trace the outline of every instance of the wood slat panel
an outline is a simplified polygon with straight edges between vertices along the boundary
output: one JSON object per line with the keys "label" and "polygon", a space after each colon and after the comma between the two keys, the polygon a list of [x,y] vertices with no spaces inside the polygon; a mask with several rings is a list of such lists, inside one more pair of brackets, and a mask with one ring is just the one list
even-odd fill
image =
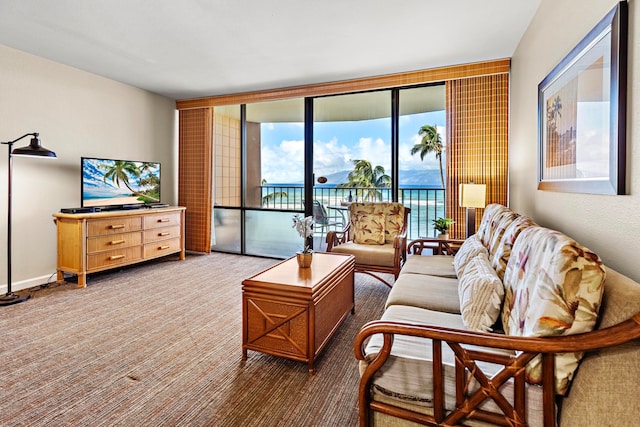
{"label": "wood slat panel", "polygon": [[[472,182],[487,185],[487,204],[496,203],[507,205],[508,183],[508,112],[509,78],[508,74],[503,74],[450,81],[446,83],[447,145],[446,153],[447,169],[447,186],[446,215],[455,221],[450,231],[453,237],[460,238],[466,237],[466,210],[458,205],[459,188],[458,184]],[[476,230],[482,216],[483,209],[476,209]]]}
{"label": "wood slat panel", "polygon": [[202,108],[190,110],[180,111],[179,116],[179,170],[178,175],[179,205],[186,207],[185,218],[185,248],[189,250],[208,253],[211,247],[212,182],[212,160],[213,108]]}

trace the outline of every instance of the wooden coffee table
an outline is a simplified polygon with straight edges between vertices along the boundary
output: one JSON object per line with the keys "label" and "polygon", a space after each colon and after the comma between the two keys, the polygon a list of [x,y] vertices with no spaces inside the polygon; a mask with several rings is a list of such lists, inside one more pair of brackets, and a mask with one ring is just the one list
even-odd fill
{"label": "wooden coffee table", "polygon": [[286,260],[242,282],[242,341],[242,359],[246,361],[248,349],[307,363],[310,375],[315,372],[314,363],[316,358],[326,345],[350,311],[354,313],[354,272],[355,258],[351,255],[327,253],[314,253],[311,268],[299,268],[295,257]]}

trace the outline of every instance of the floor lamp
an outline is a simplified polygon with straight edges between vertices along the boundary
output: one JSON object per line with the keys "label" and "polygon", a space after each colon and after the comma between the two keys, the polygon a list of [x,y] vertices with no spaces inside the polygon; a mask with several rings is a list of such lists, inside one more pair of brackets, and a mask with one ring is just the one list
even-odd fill
{"label": "floor lamp", "polygon": [[484,208],[486,205],[486,184],[475,184],[472,182],[468,184],[459,184],[459,205],[466,208],[466,226],[467,238],[476,233],[475,232],[476,221],[475,210],[477,208]]}
{"label": "floor lamp", "polygon": [[[57,158],[55,153],[41,146],[41,142],[38,138],[39,133],[28,133],[12,141],[6,142],[0,142],[3,145],[8,145],[8,202],[7,206],[8,218],[7,241],[7,290],[6,294],[0,297],[0,306],[4,306],[21,302],[27,300],[30,296],[29,294],[21,295],[12,292],[11,261],[12,246],[11,241],[11,235],[12,195],[12,165],[14,156],[34,156],[46,158]],[[28,136],[33,136],[28,146],[12,150],[13,144]]]}

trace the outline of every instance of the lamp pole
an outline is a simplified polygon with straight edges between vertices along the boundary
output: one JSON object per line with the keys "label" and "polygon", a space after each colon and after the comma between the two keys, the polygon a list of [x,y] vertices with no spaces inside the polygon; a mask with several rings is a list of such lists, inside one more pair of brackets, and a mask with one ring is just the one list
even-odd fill
{"label": "lamp pole", "polygon": [[[6,294],[0,297],[0,306],[15,304],[29,299],[30,295],[18,295],[12,291],[12,265],[11,261],[12,247],[12,177],[13,159],[14,155],[34,156],[43,157],[55,158],[56,154],[52,151],[48,150],[41,146],[38,133],[28,133],[12,141],[4,142],[0,142],[3,145],[8,145],[8,180],[7,227],[7,290]],[[13,150],[13,144],[28,136],[32,136],[31,142],[29,146]]]}

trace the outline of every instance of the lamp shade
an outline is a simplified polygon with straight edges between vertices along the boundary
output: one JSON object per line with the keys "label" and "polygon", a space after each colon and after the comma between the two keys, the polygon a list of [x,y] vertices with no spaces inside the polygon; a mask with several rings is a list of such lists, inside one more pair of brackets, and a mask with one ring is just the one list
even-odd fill
{"label": "lamp shade", "polygon": [[484,208],[486,205],[486,184],[459,184],[459,206],[467,208]]}
{"label": "lamp shade", "polygon": [[31,140],[29,145],[21,148],[14,149],[11,153],[12,156],[35,156],[53,158],[57,158],[56,153],[43,147],[42,147],[40,139],[38,138],[38,134],[34,134],[33,138]]}

